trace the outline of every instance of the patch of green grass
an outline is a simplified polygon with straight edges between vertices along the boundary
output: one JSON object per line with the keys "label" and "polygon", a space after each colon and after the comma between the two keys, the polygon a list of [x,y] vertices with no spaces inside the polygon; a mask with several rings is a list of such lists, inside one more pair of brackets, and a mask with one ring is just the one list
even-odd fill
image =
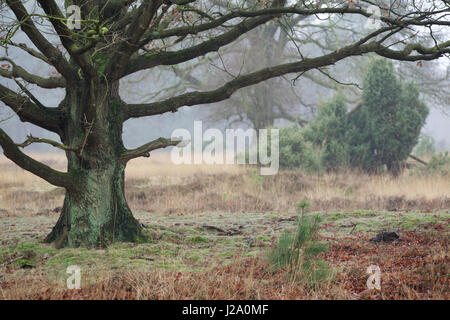
{"label": "patch of green grass", "polygon": [[209,241],[206,237],[198,236],[194,236],[196,237],[191,237],[186,239],[187,242],[196,243],[208,243]]}
{"label": "patch of green grass", "polygon": [[341,212],[337,212],[335,213],[331,213],[328,218],[332,220],[339,220],[343,218],[343,213]]}
{"label": "patch of green grass", "polygon": [[165,250],[161,252],[161,255],[166,256],[175,256],[177,255],[177,251],[167,250]]}
{"label": "patch of green grass", "polygon": [[380,212],[369,210],[356,210],[347,212],[321,212],[319,214],[327,225],[324,234],[335,238],[339,238],[347,235],[351,233],[367,233],[386,230],[398,229],[408,231],[426,231],[431,226],[442,224],[445,231],[443,232],[448,232],[449,228],[450,214],[447,212],[428,213],[412,212]]}
{"label": "patch of green grass", "polygon": [[31,260],[27,259],[20,259],[16,261],[13,263],[20,266],[29,265],[33,266],[34,264],[35,263]]}
{"label": "patch of green grass", "polygon": [[234,256],[236,252],[234,251],[227,251],[219,253],[220,258],[221,257],[230,258]]}
{"label": "patch of green grass", "polygon": [[404,223],[400,225],[400,228],[406,230],[411,231],[409,230],[413,230],[416,225],[417,224],[413,221],[409,221],[409,222]]}
{"label": "patch of green grass", "polygon": [[25,251],[30,250],[32,251],[38,248],[37,244],[36,244],[25,242],[18,244],[15,249],[17,251]]}
{"label": "patch of green grass", "polygon": [[256,251],[251,251],[247,253],[246,254],[247,257],[254,257],[259,255],[260,253],[260,251],[258,250],[254,250]]}
{"label": "patch of green grass", "polygon": [[183,265],[179,263],[175,263],[170,261],[164,261],[164,260],[156,263],[156,267],[168,270],[178,270],[182,271],[186,270],[186,267]]}
{"label": "patch of green grass", "polygon": [[375,217],[379,215],[380,213],[375,211],[367,210],[357,210],[352,213],[356,216],[365,217]]}
{"label": "patch of green grass", "polygon": [[200,260],[202,258],[196,255],[191,255],[187,258],[190,260],[195,262]]}

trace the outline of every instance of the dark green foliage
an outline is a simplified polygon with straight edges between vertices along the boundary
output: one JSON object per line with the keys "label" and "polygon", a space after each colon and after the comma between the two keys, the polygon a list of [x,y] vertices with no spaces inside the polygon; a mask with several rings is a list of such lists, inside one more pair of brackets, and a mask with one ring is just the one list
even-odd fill
{"label": "dark green foliage", "polygon": [[402,162],[407,159],[413,148],[417,144],[419,135],[429,111],[424,102],[420,100],[418,88],[410,83],[402,85],[396,76],[392,62],[385,59],[377,59],[372,61],[364,80],[363,103],[361,107],[349,117],[347,139],[350,146],[350,162],[353,167],[358,167],[366,171],[377,172],[385,165],[390,172],[396,175],[400,172]]}
{"label": "dark green foliage", "polygon": [[305,128],[301,130],[294,127],[280,129],[280,166],[284,168],[302,168],[310,171],[337,170],[344,169],[348,167],[357,168],[370,173],[377,173],[383,171],[385,167],[394,175],[399,175],[403,163],[408,157],[417,143],[419,135],[429,111],[427,107],[419,97],[419,90],[413,83],[402,84],[396,76],[392,62],[385,59],[375,59],[370,63],[364,82],[362,102],[353,112],[347,113],[347,108],[343,96],[339,93],[331,99],[320,106],[316,118]]}
{"label": "dark green foliage", "polygon": [[329,277],[330,273],[328,266],[324,260],[317,258],[319,254],[328,251],[328,246],[318,240],[318,235],[321,220],[318,215],[310,216],[304,215],[305,203],[301,203],[296,206],[302,210],[298,220],[295,232],[285,231],[281,236],[276,247],[269,253],[269,260],[275,268],[286,268],[294,279],[300,279],[304,280],[310,284],[315,285]]}
{"label": "dark green foliage", "polygon": [[349,167],[362,169],[363,171],[370,172],[375,172],[380,168],[381,164],[377,162],[376,155],[373,146],[371,136],[373,129],[372,127],[373,123],[368,121],[369,117],[368,110],[361,105],[357,111],[353,113],[348,117],[347,124],[348,124],[346,138],[349,148]]}
{"label": "dark green foliage", "polygon": [[321,158],[321,149],[316,147],[310,142],[305,140],[301,130],[295,127],[284,127],[286,128],[281,128],[279,133],[280,139],[279,145],[280,147],[280,167],[286,169],[301,168],[308,172],[318,172],[322,171]]}
{"label": "dark green foliage", "polygon": [[323,148],[322,157],[322,165],[327,171],[335,170],[347,167],[349,159],[348,156],[348,145],[345,140],[347,124],[347,116],[346,118],[347,109],[344,101],[344,97],[340,93],[336,95],[329,101],[321,105],[319,108],[317,116],[313,122],[304,130],[304,135],[306,139],[314,144]]}

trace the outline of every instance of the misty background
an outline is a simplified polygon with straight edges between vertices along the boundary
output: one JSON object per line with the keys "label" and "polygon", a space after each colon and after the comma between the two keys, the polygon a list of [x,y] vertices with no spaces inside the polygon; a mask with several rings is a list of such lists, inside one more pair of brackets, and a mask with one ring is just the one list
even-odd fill
{"label": "misty background", "polygon": [[[268,126],[305,125],[301,121],[313,119],[319,104],[329,98],[338,90],[343,91],[350,109],[359,102],[364,71],[371,55],[361,57],[351,57],[330,67],[309,71],[297,79],[295,75],[274,79],[236,92],[230,99],[216,104],[181,108],[178,112],[137,119],[130,119],[124,124],[123,135],[126,148],[134,148],[159,137],[170,137],[174,129],[183,128],[192,131],[195,120],[203,120],[203,129],[216,128],[223,130],[227,128],[255,128]],[[157,101],[179,94],[195,90],[211,90],[230,80],[237,74],[250,72],[260,68],[296,60],[299,54],[310,57],[324,54],[358,38],[361,34],[360,29],[366,23],[363,18],[349,18],[334,16],[325,19],[312,29],[305,28],[301,31],[286,32],[286,25],[295,26],[296,21],[285,21],[273,22],[257,29],[216,53],[209,54],[199,59],[172,67],[160,67],[132,74],[121,81],[120,93],[123,100],[129,103],[139,103]],[[438,152],[450,149],[450,65],[448,57],[419,64],[408,62],[394,62],[398,76],[403,82],[412,81],[417,84],[430,112],[422,132],[434,138]],[[0,101],[0,125],[17,144],[23,142],[28,135],[59,140],[56,135],[28,123],[22,123],[14,113]],[[55,70],[19,49],[10,46],[6,49],[0,47],[0,56],[6,56],[29,72],[46,78],[58,75]],[[47,107],[56,107],[64,97],[64,89],[43,89],[33,85],[26,86]],[[45,144],[33,144],[24,150],[38,152],[62,152]],[[20,30],[12,39],[17,43],[23,43],[30,47],[35,47]],[[13,80],[0,77],[2,84],[19,93],[20,89]],[[302,43],[301,53],[293,43],[292,34]],[[270,113],[260,124],[255,119],[255,115]],[[9,24],[9,17],[7,13],[1,15],[1,24]],[[58,38],[49,31],[48,38],[58,44]]]}

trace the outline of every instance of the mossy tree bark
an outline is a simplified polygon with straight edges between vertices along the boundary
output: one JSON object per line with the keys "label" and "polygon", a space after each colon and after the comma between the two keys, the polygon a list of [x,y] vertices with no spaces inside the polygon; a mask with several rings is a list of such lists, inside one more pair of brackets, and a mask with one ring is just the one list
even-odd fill
{"label": "mossy tree bark", "polygon": [[50,234],[44,240],[49,243],[54,242],[57,247],[103,247],[115,241],[135,242],[145,238],[141,225],[133,216],[124,195],[124,165],[116,161],[109,161],[104,163],[98,168],[88,171],[80,177],[78,190],[67,191],[61,215],[57,223]]}
{"label": "mossy tree bark", "polygon": [[[134,218],[125,198],[124,186],[125,182],[124,173],[127,160],[122,157],[126,150],[122,141],[122,120],[118,110],[120,103],[118,91],[118,83],[104,83],[92,81],[87,85],[84,81],[80,81],[77,85],[67,90],[67,94],[60,106],[61,111],[67,115],[62,137],[63,145],[75,145],[79,147],[74,151],[67,151],[68,165],[68,172],[73,178],[73,183],[67,190],[61,215],[56,225],[47,237],[45,242],[55,242],[58,247],[68,246],[73,247],[81,246],[86,247],[105,246],[115,241],[136,241],[144,236],[140,223]],[[78,112],[69,112],[76,109]]]}

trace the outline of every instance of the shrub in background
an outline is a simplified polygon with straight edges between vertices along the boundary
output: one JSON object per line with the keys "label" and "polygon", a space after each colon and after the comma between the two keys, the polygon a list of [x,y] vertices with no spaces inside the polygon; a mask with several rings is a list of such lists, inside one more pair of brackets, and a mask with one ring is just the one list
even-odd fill
{"label": "shrub in background", "polygon": [[280,152],[280,167],[286,169],[302,168],[304,170],[308,172],[319,172],[323,171],[322,162],[322,149],[315,146],[304,138],[302,130],[296,127],[286,127],[280,128],[279,134],[280,140],[279,144]]}
{"label": "shrub in background", "polygon": [[402,84],[396,75],[392,62],[386,59],[373,59],[369,65],[365,78],[361,104],[353,111],[348,114],[343,93],[338,93],[319,107],[317,115],[305,128],[287,127],[279,129],[280,167],[286,169],[300,168],[308,172],[319,172],[337,170],[341,170],[348,167],[357,168],[369,173],[381,173],[385,168],[395,176],[400,173],[403,162],[408,158],[417,142],[422,128],[429,111],[424,102],[420,99],[418,89],[413,83]]}
{"label": "shrub in background", "polygon": [[317,147],[322,147],[321,162],[325,170],[329,171],[342,169],[348,167],[349,159],[349,146],[346,139],[347,123],[347,108],[342,94],[338,93],[328,101],[319,106],[318,112],[316,118],[304,130],[304,136],[306,140],[310,141]]}
{"label": "shrub in background", "polygon": [[402,84],[397,77],[392,62],[386,59],[374,59],[370,64],[365,78],[362,99],[362,106],[350,116],[349,121],[348,140],[350,145],[354,146],[350,152],[352,166],[359,167],[366,171],[380,171],[385,164],[388,171],[395,175],[400,174],[401,164],[409,155],[418,141],[419,135],[429,111],[426,105],[419,97],[419,90],[413,83]]}

